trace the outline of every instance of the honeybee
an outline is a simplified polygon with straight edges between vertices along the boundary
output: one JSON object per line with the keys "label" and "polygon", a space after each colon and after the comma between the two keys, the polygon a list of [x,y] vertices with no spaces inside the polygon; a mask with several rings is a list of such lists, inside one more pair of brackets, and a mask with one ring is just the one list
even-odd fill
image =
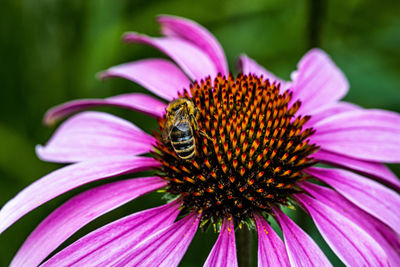
{"label": "honeybee", "polygon": [[186,98],[178,98],[169,103],[167,110],[166,121],[163,129],[162,136],[165,143],[170,142],[176,154],[183,160],[191,160],[195,156],[196,150],[196,144],[194,136],[194,132],[198,132],[206,137],[210,139],[208,135],[198,129],[197,119],[198,111],[192,101]]}

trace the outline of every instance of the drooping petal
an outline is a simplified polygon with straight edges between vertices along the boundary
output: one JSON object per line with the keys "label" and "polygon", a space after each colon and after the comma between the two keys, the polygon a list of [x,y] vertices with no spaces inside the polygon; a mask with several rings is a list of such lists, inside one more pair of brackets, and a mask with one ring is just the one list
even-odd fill
{"label": "drooping petal", "polygon": [[377,220],[375,220],[375,227],[376,231],[380,234],[385,241],[380,241],[380,243],[382,247],[388,256],[391,266],[399,266],[400,264],[400,240],[399,235],[386,225]]}
{"label": "drooping petal", "polygon": [[304,171],[331,186],[342,195],[359,207],[382,221],[394,229],[398,233],[400,233],[400,218],[397,213],[400,209],[400,197],[397,193],[382,185],[372,180],[348,171],[336,169],[309,168]]}
{"label": "drooping petal", "polygon": [[220,44],[214,36],[205,28],[194,21],[179,17],[166,15],[162,15],[157,17],[157,21],[161,24],[161,30],[164,35],[172,37],[178,37],[184,39],[194,45],[198,47],[209,56],[216,66],[217,71],[224,75],[228,75],[228,67],[227,62],[224,51]]}
{"label": "drooping petal", "polygon": [[[30,235],[19,250],[13,260],[10,266],[37,266],[53,251],[75,232],[85,225],[101,215],[126,203],[142,195],[162,187],[168,183],[159,177],[150,177],[148,178],[137,178],[111,183],[89,190],[74,197],[52,212]],[[71,257],[71,252],[68,256]]]}
{"label": "drooping petal", "polygon": [[127,94],[119,95],[105,99],[83,99],[71,101],[52,108],[46,113],[44,119],[44,124],[51,125],[68,116],[76,112],[87,109],[97,107],[106,106],[110,106],[129,109],[131,110],[138,111],[156,118],[162,117],[165,112],[166,104],[163,102],[149,95],[144,94],[140,93],[131,93]]}
{"label": "drooping petal", "polygon": [[323,51],[319,49],[312,49],[305,55],[303,57],[298,64],[298,69],[295,73],[292,84],[293,92],[293,100],[301,99],[302,105],[299,111],[303,114],[312,114],[309,112],[325,105],[328,105],[340,99],[347,94],[349,86],[348,82],[344,75],[327,54]]}
{"label": "drooping petal", "polygon": [[317,132],[311,137],[312,142],[317,142],[323,149],[346,155],[352,157],[366,160],[390,162],[400,162],[400,115],[396,113],[382,110],[370,110],[359,109],[350,111],[334,114],[319,121],[314,123],[313,126]]}
{"label": "drooping petal", "polygon": [[320,149],[311,156],[320,162],[342,167],[355,171],[359,172],[366,175],[374,178],[381,182],[388,184],[390,186],[395,188],[400,191],[400,180],[389,168],[382,164],[375,162],[365,161],[352,158],[324,150]]}
{"label": "drooping petal", "polygon": [[123,257],[123,258],[112,264],[114,266],[156,266],[171,267],[178,266],[196,232],[199,223],[200,215],[192,213],[179,221],[161,230],[153,235],[142,241],[136,246],[131,248]]}
{"label": "drooping petal", "polygon": [[237,257],[235,237],[235,233],[233,221],[230,217],[229,219],[225,219],[222,225],[220,233],[217,240],[212,249],[206,261],[203,266],[206,267],[238,267]]}
{"label": "drooping petal", "polygon": [[156,141],[155,138],[147,134],[130,122],[107,113],[99,112],[84,112],[74,116],[62,124],[57,130],[49,141],[45,146],[37,146],[37,154],[42,160],[55,162],[66,163],[76,162],[106,157],[138,155],[150,152]]}
{"label": "drooping petal", "polygon": [[155,94],[169,101],[178,96],[178,92],[182,92],[184,88],[188,88],[190,84],[190,80],[185,75],[176,65],[165,59],[146,59],[115,66],[105,71],[100,74],[100,78],[119,77],[131,80],[139,84]]}
{"label": "drooping petal", "polygon": [[320,249],[317,244],[313,241],[309,235],[308,235],[278,208],[275,208],[274,211],[278,221],[282,229],[283,234],[288,255],[291,266],[300,267],[312,266],[313,267],[328,266],[332,266],[331,264],[324,254]]}
{"label": "drooping petal", "polygon": [[290,265],[285,246],[281,239],[264,219],[259,215],[253,215],[256,223],[258,235],[258,266],[280,266],[284,267],[287,266],[289,267]]}
{"label": "drooping petal", "polygon": [[243,54],[239,58],[238,63],[240,71],[244,74],[251,74],[262,75],[265,79],[269,79],[271,83],[275,82],[280,84],[281,91],[283,91],[290,88],[291,87],[291,83],[287,81],[285,81],[277,77],[273,74],[261,66],[254,60]]}
{"label": "drooping petal", "polygon": [[[153,38],[133,32],[125,34],[124,41],[134,43],[140,43],[149,45],[154,47],[167,55],[176,62],[189,77],[193,80],[198,80],[205,79],[208,75],[213,79],[218,73],[214,64],[207,54],[189,42],[179,38],[173,37]],[[187,82],[186,88],[190,85]]]}
{"label": "drooping petal", "polygon": [[373,161],[393,163],[400,163],[400,129],[389,129],[385,127],[373,126],[364,127],[359,127],[340,129],[335,131],[321,132],[316,131],[316,133],[310,137],[311,142],[319,145],[322,149],[355,158],[369,161]]}
{"label": "drooping petal", "polygon": [[166,227],[170,226],[176,218],[179,212],[180,201],[175,201],[168,204],[155,208],[139,212],[128,216],[111,223],[96,230],[90,233],[61,251],[44,263],[43,266],[69,266],[73,265],[84,266],[108,266],[128,252],[140,242],[155,233]]}
{"label": "drooping petal", "polygon": [[314,110],[310,111],[309,115],[312,115],[305,125],[307,126],[305,127],[314,127],[314,125],[320,121],[330,117],[337,114],[352,111],[358,110],[362,109],[362,108],[354,104],[346,102],[341,101],[339,102],[335,102],[329,105],[326,105]]}
{"label": "drooping petal", "polygon": [[400,262],[400,239],[396,233],[386,225],[374,217],[365,212],[346,199],[338,193],[333,190],[332,189],[307,182],[302,182],[301,187],[308,193],[324,204],[339,212],[341,215],[345,216],[364,229],[369,235],[375,239],[386,253],[390,262],[391,266],[397,266]]}
{"label": "drooping petal", "polygon": [[116,157],[82,162],[67,166],[51,173],[34,182],[19,193],[12,199],[4,205],[0,211],[0,233],[2,232],[20,218],[27,213],[48,201],[70,190],[87,183],[97,180],[108,178],[114,176],[136,172],[145,170],[153,167],[157,167],[159,164],[155,159],[132,156],[128,157]]}
{"label": "drooping petal", "polygon": [[372,127],[387,128],[388,131],[396,130],[400,130],[400,115],[394,112],[387,111],[381,110],[372,110],[359,109],[350,111],[334,114],[326,118],[315,123],[313,127],[317,129],[318,134],[352,128]]}
{"label": "drooping petal", "polygon": [[296,199],[304,206],[311,216],[320,232],[326,241],[339,258],[348,266],[389,266],[387,256],[378,243],[366,232],[356,224],[344,216],[328,206],[304,194],[296,194]]}

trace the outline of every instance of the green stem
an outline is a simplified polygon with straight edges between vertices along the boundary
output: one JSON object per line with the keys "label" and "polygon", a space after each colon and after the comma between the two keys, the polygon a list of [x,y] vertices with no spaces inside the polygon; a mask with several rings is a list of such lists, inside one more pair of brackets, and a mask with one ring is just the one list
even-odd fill
{"label": "green stem", "polygon": [[245,225],[243,228],[238,230],[237,232],[238,256],[238,262],[239,266],[244,267],[250,267],[252,263],[252,233]]}

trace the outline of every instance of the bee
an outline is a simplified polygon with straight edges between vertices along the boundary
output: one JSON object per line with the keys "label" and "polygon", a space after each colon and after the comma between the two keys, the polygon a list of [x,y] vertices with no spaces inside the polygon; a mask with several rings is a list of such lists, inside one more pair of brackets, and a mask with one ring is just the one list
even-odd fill
{"label": "bee", "polygon": [[166,121],[163,129],[162,136],[165,143],[170,142],[176,154],[183,160],[191,160],[195,156],[196,150],[196,144],[194,136],[195,132],[198,132],[209,139],[211,139],[207,134],[198,129],[197,119],[198,111],[192,101],[186,98],[178,98],[169,103],[167,110]]}

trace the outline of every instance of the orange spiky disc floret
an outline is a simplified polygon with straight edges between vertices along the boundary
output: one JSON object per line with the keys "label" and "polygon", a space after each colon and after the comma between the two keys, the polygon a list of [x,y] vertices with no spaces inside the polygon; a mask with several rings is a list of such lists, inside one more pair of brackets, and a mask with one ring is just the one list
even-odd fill
{"label": "orange spiky disc floret", "polygon": [[[231,216],[240,221],[252,216],[254,212],[271,212],[271,206],[277,204],[285,205],[292,194],[297,190],[295,183],[305,178],[301,171],[315,162],[309,156],[317,150],[317,146],[308,144],[307,138],[315,132],[311,129],[303,129],[303,125],[309,120],[310,116],[294,116],[300,107],[300,101],[289,104],[292,94],[288,91],[281,93],[279,86],[254,75],[239,75],[236,79],[231,75],[227,78],[220,75],[212,82],[210,78],[190,86],[190,94],[186,91],[179,97],[186,97],[194,103],[199,112],[197,120],[199,129],[207,134],[209,139],[195,131],[196,155],[189,161],[178,158],[170,143],[164,143],[159,134],[155,134],[158,140],[156,158],[161,162],[160,176],[169,181],[167,189],[168,193],[181,195],[185,209],[203,211],[202,219],[217,221],[222,218]],[[166,117],[158,120],[162,131]]]}

